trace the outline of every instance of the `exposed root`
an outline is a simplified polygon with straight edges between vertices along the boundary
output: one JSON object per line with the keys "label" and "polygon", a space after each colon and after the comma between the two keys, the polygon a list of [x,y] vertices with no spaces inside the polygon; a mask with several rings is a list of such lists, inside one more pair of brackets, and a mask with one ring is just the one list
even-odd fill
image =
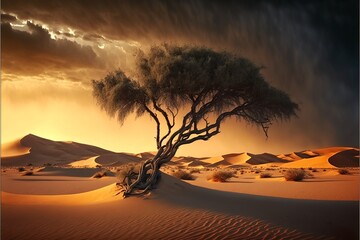
{"label": "exposed root", "polygon": [[145,162],[141,167],[138,173],[133,170],[135,169],[130,169],[125,176],[122,181],[117,183],[120,190],[118,194],[122,193],[124,198],[130,196],[143,195],[149,192],[149,190],[154,189],[160,178],[161,174],[158,166],[149,160]]}

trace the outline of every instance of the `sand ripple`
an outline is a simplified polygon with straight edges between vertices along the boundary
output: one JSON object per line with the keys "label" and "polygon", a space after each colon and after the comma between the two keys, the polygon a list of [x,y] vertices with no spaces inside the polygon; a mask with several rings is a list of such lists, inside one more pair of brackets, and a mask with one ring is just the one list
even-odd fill
{"label": "sand ripple", "polygon": [[[333,239],[325,236],[314,235],[283,227],[275,226],[260,220],[248,218],[240,216],[230,216],[214,212],[208,212],[197,210],[155,205],[143,211],[136,211],[136,204],[129,206],[121,206],[114,211],[114,205],[111,207],[103,206],[99,206],[93,209],[77,208],[76,215],[68,213],[74,210],[70,207],[65,207],[61,210],[54,208],[48,209],[46,215],[37,210],[31,217],[33,221],[25,220],[31,216],[23,215],[23,219],[17,219],[18,224],[21,226],[22,231],[11,232],[11,226],[4,226],[3,239],[20,239],[24,240],[29,239],[100,239],[139,239],[143,240],[162,239],[176,239],[183,240],[196,239],[200,240],[204,239],[245,239],[249,240],[264,239],[298,239],[300,240]],[[16,211],[16,209],[11,207],[6,209],[5,217],[9,217],[11,211]],[[27,210],[20,206],[24,212],[26,214]],[[42,221],[36,220],[40,217]]]}

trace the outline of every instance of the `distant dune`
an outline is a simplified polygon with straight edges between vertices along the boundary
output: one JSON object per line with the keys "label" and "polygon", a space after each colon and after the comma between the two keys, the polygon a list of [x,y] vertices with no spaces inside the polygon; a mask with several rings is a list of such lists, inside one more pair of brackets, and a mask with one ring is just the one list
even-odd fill
{"label": "distant dune", "polygon": [[[93,167],[97,164],[114,165],[120,161],[122,163],[141,159],[131,154],[125,154],[117,153],[97,147],[89,145],[73,142],[53,141],[30,134],[16,142],[14,142],[10,145],[5,146],[3,149],[2,166],[21,166],[29,164],[36,166],[41,166],[45,164],[59,165],[83,166],[87,165]],[[14,155],[13,153],[19,153],[18,155]],[[127,158],[123,162],[120,160]],[[25,149],[29,149],[26,152]],[[115,158],[118,160],[113,160]]]}
{"label": "distant dune", "polygon": [[[153,157],[157,152],[145,152],[137,154],[125,153],[117,153],[97,147],[89,145],[73,142],[69,142],[53,141],[30,134],[21,139],[7,144],[2,145],[2,166],[23,166],[29,164],[36,166],[41,166],[45,164],[58,165],[67,165],[75,167],[96,167],[96,165],[107,166],[118,166],[134,162],[139,162]],[[320,168],[359,167],[359,149],[347,147],[332,147],[327,148],[307,150],[285,154],[274,155],[269,153],[256,154],[248,153],[233,153],[220,156],[207,158],[185,157],[176,157],[168,164],[202,168],[206,167],[229,168],[256,165],[272,165],[281,166],[285,168],[315,167]]]}

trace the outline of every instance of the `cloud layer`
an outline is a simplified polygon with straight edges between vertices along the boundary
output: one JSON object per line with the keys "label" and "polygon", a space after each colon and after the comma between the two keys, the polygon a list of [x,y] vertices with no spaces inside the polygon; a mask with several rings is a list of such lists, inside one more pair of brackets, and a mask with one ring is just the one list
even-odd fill
{"label": "cloud layer", "polygon": [[89,47],[85,47],[65,39],[53,40],[48,31],[40,26],[27,21],[28,32],[13,29],[9,23],[1,23],[2,41],[2,54],[3,68],[8,72],[31,75],[42,73],[47,71],[63,69],[84,68],[92,68],[101,67],[100,62],[93,50]]}
{"label": "cloud layer", "polygon": [[[2,34],[3,69],[21,74],[37,74],[50,69],[56,70],[81,68],[96,69],[102,66],[104,70],[126,65],[131,57],[131,45],[124,43],[138,42],[143,47],[163,42],[201,45],[237,53],[249,58],[258,64],[266,67],[264,74],[271,83],[288,92],[301,106],[300,118],[287,125],[287,128],[282,130],[303,139],[305,144],[358,146],[359,119],[358,22],[358,1],[353,0],[337,1],[208,1],[204,0],[164,1],[97,1],[93,0],[83,1],[40,0],[36,1],[16,0],[2,0],[3,15]],[[70,28],[74,30],[74,35],[68,32],[62,33],[63,39],[51,39],[49,31],[35,24],[28,23],[29,32],[22,32],[11,27],[9,23],[16,20],[12,15],[23,20],[34,20],[40,24],[45,24],[51,29],[58,30]],[[105,47],[104,51],[96,46]],[[88,43],[87,48],[82,43]]]}

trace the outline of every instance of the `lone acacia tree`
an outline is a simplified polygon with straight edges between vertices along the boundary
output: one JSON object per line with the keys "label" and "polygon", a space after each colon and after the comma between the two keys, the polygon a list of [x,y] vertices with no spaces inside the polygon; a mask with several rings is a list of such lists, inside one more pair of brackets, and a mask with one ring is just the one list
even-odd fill
{"label": "lone acacia tree", "polygon": [[[136,113],[138,117],[147,114],[156,122],[156,140],[157,152],[154,157],[143,162],[138,172],[130,170],[119,185],[123,188],[124,196],[143,194],[155,186],[160,176],[159,168],[173,158],[180,146],[201,140],[205,141],[220,133],[220,127],[226,118],[234,117],[259,126],[264,132],[266,136],[269,127],[274,120],[288,119],[296,114],[298,105],[291,100],[287,94],[269,85],[264,79],[260,72],[261,68],[255,65],[247,59],[224,52],[216,52],[210,49],[197,47],[161,45],[153,47],[146,53],[140,51],[136,59],[136,70],[134,76],[130,77],[120,70],[108,74],[105,78],[98,81],[93,81],[93,94],[102,108],[112,117],[116,116],[122,124],[129,114]],[[184,112],[182,121],[175,123],[180,109]]]}

